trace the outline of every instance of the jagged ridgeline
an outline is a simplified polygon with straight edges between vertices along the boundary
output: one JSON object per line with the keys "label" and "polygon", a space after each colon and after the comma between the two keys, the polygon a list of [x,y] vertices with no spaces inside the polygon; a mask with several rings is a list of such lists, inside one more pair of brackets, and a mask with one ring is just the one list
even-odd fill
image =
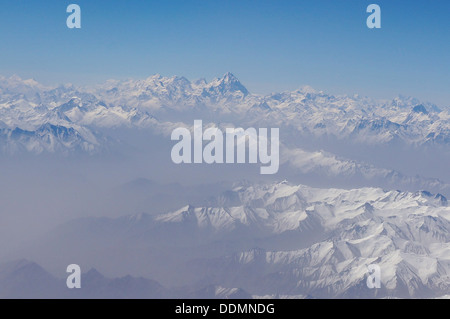
{"label": "jagged ridgeline", "polygon": [[108,148],[111,142],[105,133],[105,128],[148,128],[167,135],[177,121],[198,118],[219,124],[226,121],[251,126],[257,124],[283,128],[293,136],[314,137],[319,138],[324,136],[366,144],[405,143],[409,145],[448,145],[450,141],[450,108],[440,108],[430,103],[422,103],[416,99],[399,97],[389,101],[382,101],[359,96],[335,96],[307,87],[294,91],[264,95],[251,94],[235,76],[228,72],[222,77],[209,82],[203,79],[192,82],[183,77],[163,77],[158,74],[142,80],[108,81],[102,84],[88,87],[78,87],[71,85],[63,85],[56,87],[47,87],[33,80],[23,80],[16,76],[8,78],[0,77],[0,126],[1,132],[0,149],[5,153],[30,152],[34,153],[82,151],[92,153]]}

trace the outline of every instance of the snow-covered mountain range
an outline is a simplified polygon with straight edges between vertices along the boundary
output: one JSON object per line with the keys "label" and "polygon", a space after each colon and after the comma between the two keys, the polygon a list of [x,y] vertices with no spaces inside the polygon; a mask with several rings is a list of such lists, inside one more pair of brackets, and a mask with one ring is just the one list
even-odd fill
{"label": "snow-covered mountain range", "polygon": [[[9,175],[24,184],[23,162],[14,160],[28,153],[32,159],[62,154],[65,160],[75,154],[85,154],[88,160],[78,165],[64,160],[59,170],[47,170],[58,178],[58,188],[67,187],[61,199],[72,198],[82,202],[80,186],[92,191],[91,202],[95,205],[112,197],[110,206],[120,207],[122,217],[113,218],[107,211],[89,212],[101,217],[74,218],[19,249],[0,256],[2,260],[29,259],[37,263],[22,262],[0,265],[0,283],[9,289],[0,290],[2,296],[14,296],[23,270],[33,273],[50,287],[60,286],[54,275],[76,260],[86,270],[97,268],[103,275],[92,270],[85,275],[98,283],[91,292],[92,297],[111,286],[111,297],[122,289],[138,296],[179,296],[209,297],[250,296],[259,298],[292,297],[439,297],[450,294],[450,212],[446,197],[450,196],[450,109],[403,96],[387,101],[353,95],[336,96],[306,87],[294,91],[261,95],[253,94],[230,72],[222,77],[209,81],[156,75],[140,80],[111,81],[90,87],[67,85],[49,87],[32,80],[0,77],[0,158],[5,164],[10,157],[20,170]],[[170,161],[170,134],[177,126],[192,127],[194,119],[202,119],[205,126],[280,127],[280,171],[274,179],[253,177],[229,187],[235,176],[247,178],[246,166],[233,175],[224,169],[202,171],[194,166],[181,168],[192,172],[187,178],[196,180],[182,187],[182,170]],[[382,272],[382,289],[370,290],[365,285],[368,264],[379,264]],[[3,219],[22,213],[13,199]],[[116,188],[110,197],[103,188],[116,186],[138,176],[137,182]],[[150,171],[164,183],[151,182],[144,178]],[[48,195],[51,210],[59,210]],[[273,182],[286,177],[292,182]],[[37,206],[43,203],[36,193]],[[139,207],[128,202],[143,202]],[[21,199],[23,187],[17,187]]]}
{"label": "snow-covered mountain range", "polygon": [[[449,107],[441,109],[431,103],[422,103],[416,99],[399,97],[387,102],[358,96],[335,96],[307,87],[291,92],[275,93],[264,96],[250,93],[233,74],[229,73],[210,82],[203,80],[191,82],[183,77],[163,77],[158,74],[142,80],[108,81],[101,85],[84,88],[67,85],[56,87],[46,87],[33,80],[23,80],[16,76],[8,78],[0,77],[0,126],[3,138],[2,147],[5,152],[20,149],[39,153],[45,151],[54,152],[61,148],[91,151],[101,144],[95,133],[102,128],[126,127],[137,128],[153,128],[159,131],[168,131],[180,118],[202,116],[209,118],[213,115],[213,121],[218,125],[227,120],[235,124],[276,126],[292,130],[298,136],[330,136],[359,143],[382,144],[400,141],[411,145],[436,144],[449,146],[450,140],[450,111]],[[47,125],[63,128],[66,134],[55,132],[39,133]],[[10,144],[17,144],[23,147],[15,147]]]}
{"label": "snow-covered mountain range", "polygon": [[[222,129],[229,126],[256,127],[279,127],[281,134],[281,163],[293,169],[293,174],[319,175],[332,178],[339,177],[369,180],[368,184],[354,184],[413,190],[420,188],[449,195],[448,174],[416,170],[411,174],[405,174],[397,162],[389,159],[391,150],[414,149],[412,156],[421,155],[431,147],[446,153],[441,162],[445,163],[450,156],[450,108],[440,108],[430,103],[421,102],[416,99],[399,97],[389,101],[378,100],[357,96],[335,96],[307,87],[291,92],[276,93],[263,96],[250,93],[234,75],[228,73],[221,77],[208,82],[204,79],[192,82],[183,77],[164,77],[156,75],[140,80],[108,81],[102,84],[85,88],[66,85],[47,87],[33,80],[23,80],[16,76],[8,78],[0,77],[0,152],[7,155],[24,153],[43,154],[101,153],[122,144],[121,135],[112,137],[110,133],[115,130],[139,131],[154,136],[158,136],[169,144],[171,131],[178,126],[192,127],[194,119],[203,119],[205,125],[215,125]],[[354,158],[355,153],[364,154],[369,152],[358,150],[362,147],[375,149],[373,157]],[[342,149],[353,149],[350,153],[338,154]],[[381,151],[376,147],[393,147]],[[384,158],[388,164],[376,162]],[[442,157],[437,153],[431,157],[438,158]],[[432,167],[423,161],[423,166]]]}
{"label": "snow-covered mountain range", "polygon": [[[31,258],[48,267],[58,267],[68,260],[78,260],[81,264],[108,272],[130,271],[129,262],[139,259],[139,266],[132,268],[136,275],[157,278],[168,285],[204,285],[215,284],[224,287],[239,287],[255,296],[358,297],[439,297],[450,293],[450,208],[444,196],[423,191],[415,193],[383,190],[378,188],[342,189],[318,189],[286,182],[263,184],[243,182],[211,200],[208,206],[196,206],[188,205],[177,210],[157,215],[138,214],[116,218],[91,218],[75,220],[60,227],[29,249],[27,258]],[[381,268],[382,289],[367,289],[368,264],[378,264]]]}

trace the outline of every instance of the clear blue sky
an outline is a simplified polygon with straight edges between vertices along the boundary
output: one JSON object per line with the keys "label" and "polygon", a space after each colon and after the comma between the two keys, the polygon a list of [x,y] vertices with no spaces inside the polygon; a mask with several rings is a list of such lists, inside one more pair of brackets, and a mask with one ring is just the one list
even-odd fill
{"label": "clear blue sky", "polygon": [[[162,0],[158,1],[144,0],[115,1],[111,0],[0,0],[0,75],[18,74],[23,77],[32,77],[44,83],[93,83],[110,78],[145,77],[157,73],[167,76],[183,75],[190,79],[204,77],[209,80],[231,70],[251,91],[257,93],[295,89],[306,84],[333,93],[358,93],[369,96],[390,98],[399,94],[415,96],[442,105],[450,105],[450,0],[401,1],[397,0],[292,0],[237,0]],[[380,4],[382,12],[382,29],[372,31],[366,27],[366,6],[371,3]],[[71,30],[66,27],[66,7],[71,3],[80,4],[82,11],[82,30]]]}

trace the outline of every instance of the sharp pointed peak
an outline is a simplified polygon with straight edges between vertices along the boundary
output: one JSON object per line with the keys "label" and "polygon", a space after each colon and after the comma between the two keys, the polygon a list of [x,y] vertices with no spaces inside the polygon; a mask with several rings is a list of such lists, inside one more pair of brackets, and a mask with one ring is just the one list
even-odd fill
{"label": "sharp pointed peak", "polygon": [[221,79],[222,80],[229,82],[233,82],[235,81],[239,82],[239,80],[234,74],[230,72],[226,72]]}

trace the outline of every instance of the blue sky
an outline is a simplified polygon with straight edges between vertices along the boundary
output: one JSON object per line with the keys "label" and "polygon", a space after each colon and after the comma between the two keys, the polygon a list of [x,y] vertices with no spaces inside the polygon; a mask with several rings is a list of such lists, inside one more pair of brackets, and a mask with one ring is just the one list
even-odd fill
{"label": "blue sky", "polygon": [[[421,1],[379,0],[310,0],[306,1],[268,0],[175,0],[152,1],[148,0],[113,1],[109,0],[48,0],[44,1],[22,0],[0,0],[0,75],[18,74],[23,77],[32,77],[44,83],[70,82],[79,84],[99,82],[109,78],[145,77],[157,73],[167,76],[183,75],[190,79],[205,78],[209,80],[231,70],[251,92],[260,93],[295,89],[306,84],[331,93],[356,93],[375,97],[390,98],[399,94],[410,95],[442,105],[450,105],[450,0]],[[66,7],[71,3],[79,4],[82,11],[82,30],[71,30],[66,27]],[[371,30],[366,27],[366,6],[371,3],[379,4],[382,11],[382,29]]]}

